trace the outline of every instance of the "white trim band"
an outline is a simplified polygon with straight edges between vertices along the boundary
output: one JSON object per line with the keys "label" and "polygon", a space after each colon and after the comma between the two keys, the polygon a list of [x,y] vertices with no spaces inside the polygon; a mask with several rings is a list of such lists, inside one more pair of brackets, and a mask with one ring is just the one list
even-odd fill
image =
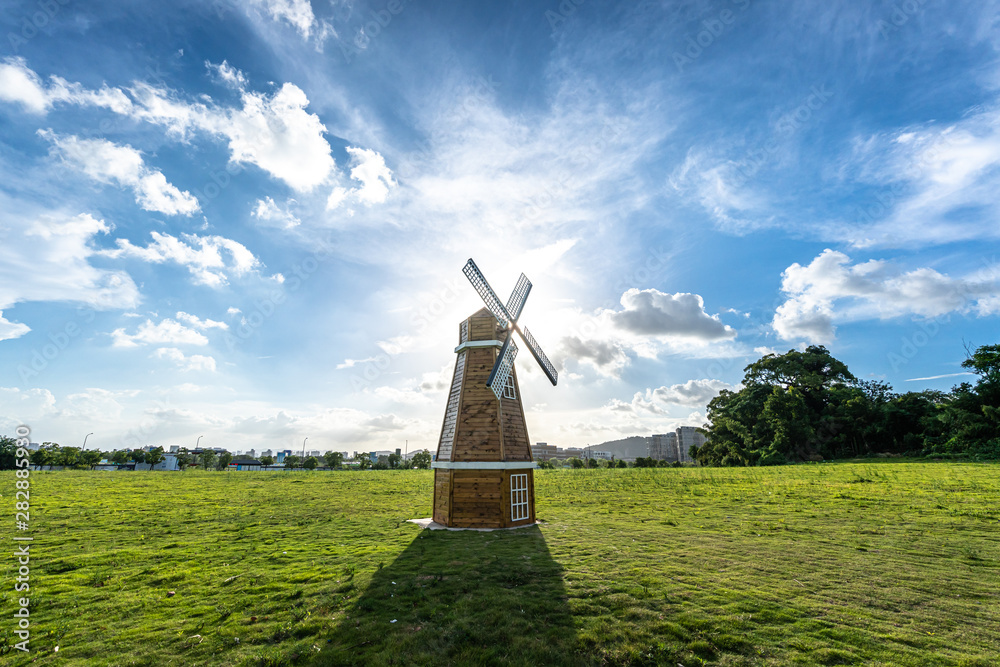
{"label": "white trim band", "polygon": [[479,340],[475,341],[467,341],[462,343],[454,349],[455,353],[458,353],[465,349],[472,348],[499,347],[503,347],[503,342],[498,340]]}
{"label": "white trim band", "polygon": [[463,462],[441,461],[433,461],[430,466],[435,469],[451,469],[464,470],[468,469],[489,470],[530,469],[535,469],[537,464],[533,461],[520,462],[485,461],[481,462]]}

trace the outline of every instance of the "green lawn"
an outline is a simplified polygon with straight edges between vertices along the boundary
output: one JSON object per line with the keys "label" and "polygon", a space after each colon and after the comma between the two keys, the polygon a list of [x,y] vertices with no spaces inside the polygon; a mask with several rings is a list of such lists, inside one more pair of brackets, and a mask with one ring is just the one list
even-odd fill
{"label": "green lawn", "polygon": [[[432,478],[430,472],[170,473],[53,472],[32,474],[31,655],[12,652],[15,559],[6,554],[0,602],[0,662],[5,664],[184,665],[396,664],[643,665],[997,665],[1000,646],[1000,465],[881,461],[747,469],[554,470],[536,472],[538,527],[493,533],[422,531],[405,519],[430,516]],[[13,473],[0,473],[6,537],[13,533]],[[8,536],[2,548],[15,551]]]}

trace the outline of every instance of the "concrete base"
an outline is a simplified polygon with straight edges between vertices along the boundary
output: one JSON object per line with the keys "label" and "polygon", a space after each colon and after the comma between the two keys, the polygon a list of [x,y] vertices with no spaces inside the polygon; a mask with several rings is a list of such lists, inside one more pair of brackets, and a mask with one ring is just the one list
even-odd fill
{"label": "concrete base", "polygon": [[419,519],[411,519],[406,521],[416,524],[424,529],[437,530],[464,531],[490,532],[498,530],[514,530],[538,524],[540,522],[536,522],[505,528],[472,528],[450,527],[444,525],[436,522],[431,517]]}

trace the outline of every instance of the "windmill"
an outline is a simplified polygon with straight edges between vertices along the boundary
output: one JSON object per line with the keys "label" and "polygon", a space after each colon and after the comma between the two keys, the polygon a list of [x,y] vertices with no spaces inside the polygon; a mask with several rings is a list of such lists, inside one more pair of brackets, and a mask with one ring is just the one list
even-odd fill
{"label": "windmill", "polygon": [[557,383],[558,373],[526,327],[520,327],[518,321],[532,285],[523,272],[505,306],[498,298],[473,260],[469,259],[463,271],[486,305],[459,324],[459,344],[455,349],[457,359],[435,460],[434,521],[450,527],[498,528],[528,525],[535,523],[533,476],[534,467],[514,363],[518,350],[514,337],[516,332],[553,385]]}

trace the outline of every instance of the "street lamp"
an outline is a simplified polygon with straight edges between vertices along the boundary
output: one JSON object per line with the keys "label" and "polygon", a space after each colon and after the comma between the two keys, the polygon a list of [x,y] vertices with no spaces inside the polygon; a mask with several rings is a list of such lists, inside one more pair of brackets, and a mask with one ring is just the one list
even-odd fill
{"label": "street lamp", "polygon": [[304,438],[303,442],[302,457],[304,463],[305,457],[305,451],[306,441],[308,440],[308,436]]}
{"label": "street lamp", "polygon": [[86,446],[87,440],[89,437],[89,435],[93,435],[94,434],[93,432],[86,434],[82,449],[85,450]]}
{"label": "street lamp", "polygon": [[204,437],[203,435],[199,435],[197,440],[196,441],[196,445],[195,449],[197,450],[199,446],[200,440],[200,439]]}

